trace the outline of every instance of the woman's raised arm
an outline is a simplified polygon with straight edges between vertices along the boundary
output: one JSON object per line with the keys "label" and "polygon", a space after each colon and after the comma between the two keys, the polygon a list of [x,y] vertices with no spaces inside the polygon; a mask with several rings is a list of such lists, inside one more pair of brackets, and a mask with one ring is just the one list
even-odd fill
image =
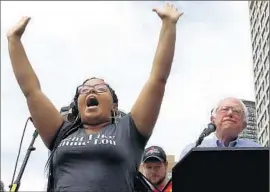
{"label": "woman's raised arm", "polygon": [[162,20],[162,25],[160,33],[158,45],[153,63],[152,70],[150,76],[148,80],[144,86],[136,102],[131,110],[131,115],[139,132],[146,137],[150,136],[157,120],[162,102],[166,83],[169,76],[173,60],[175,48],[176,34],[176,24],[178,20],[182,13],[178,12],[174,6],[170,4],[166,4],[163,9],[153,9]]}
{"label": "woman's raised arm", "polygon": [[21,38],[30,19],[29,17],[23,17],[16,25],[9,30],[7,34],[8,42],[8,46],[10,58],[14,73],[18,83],[27,101],[27,103],[34,125],[38,131],[43,141],[48,148],[51,144],[52,140],[56,133],[56,131],[62,124],[64,120],[61,115],[55,107],[50,101],[43,93],[38,79],[29,61],[21,41]]}

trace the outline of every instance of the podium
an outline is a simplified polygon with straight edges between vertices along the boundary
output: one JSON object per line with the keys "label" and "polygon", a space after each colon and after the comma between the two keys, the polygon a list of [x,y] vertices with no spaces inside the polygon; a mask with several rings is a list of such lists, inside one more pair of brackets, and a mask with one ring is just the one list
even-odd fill
{"label": "podium", "polygon": [[172,170],[172,186],[173,192],[247,192],[269,192],[269,148],[265,147],[261,147],[257,148],[193,148],[178,162]]}
{"label": "podium", "polygon": [[150,192],[152,191],[150,186],[144,178],[142,173],[140,172],[138,172],[135,178],[134,185],[134,192]]}

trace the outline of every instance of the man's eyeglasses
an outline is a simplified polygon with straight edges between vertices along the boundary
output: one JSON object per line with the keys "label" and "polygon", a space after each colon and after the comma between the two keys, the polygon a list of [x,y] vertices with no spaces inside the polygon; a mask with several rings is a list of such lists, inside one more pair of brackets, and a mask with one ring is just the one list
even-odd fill
{"label": "man's eyeglasses", "polygon": [[78,93],[81,94],[89,94],[93,88],[97,93],[101,93],[109,91],[108,90],[108,86],[105,84],[98,84],[93,86],[87,85],[82,85],[78,87]]}
{"label": "man's eyeglasses", "polygon": [[222,107],[218,107],[218,111],[220,111],[222,113],[228,113],[230,110],[235,114],[239,115],[244,111],[240,108],[228,106],[220,106]]}

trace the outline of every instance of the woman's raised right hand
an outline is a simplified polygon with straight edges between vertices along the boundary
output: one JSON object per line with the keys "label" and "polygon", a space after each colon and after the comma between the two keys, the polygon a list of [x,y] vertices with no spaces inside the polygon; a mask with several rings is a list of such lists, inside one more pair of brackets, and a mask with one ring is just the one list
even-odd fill
{"label": "woman's raised right hand", "polygon": [[23,17],[10,29],[9,30],[7,33],[7,37],[8,39],[13,38],[15,38],[20,39],[22,36],[25,30],[25,29],[31,18],[26,16],[24,17]]}

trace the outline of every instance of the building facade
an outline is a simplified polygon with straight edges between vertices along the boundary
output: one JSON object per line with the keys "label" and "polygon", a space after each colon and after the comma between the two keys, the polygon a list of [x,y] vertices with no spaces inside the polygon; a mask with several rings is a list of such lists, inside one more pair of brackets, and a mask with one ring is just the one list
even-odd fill
{"label": "building facade", "polygon": [[242,100],[242,101],[245,105],[247,107],[248,113],[248,120],[246,129],[241,133],[239,137],[242,138],[244,138],[252,140],[256,142],[258,142],[257,133],[258,135],[256,120],[256,111],[255,102],[253,101]]}
{"label": "building facade", "polygon": [[253,63],[255,96],[256,114],[258,134],[258,142],[263,146],[269,146],[269,1],[249,1],[249,15],[251,34],[252,49]]}
{"label": "building facade", "polygon": [[[172,174],[172,169],[176,164],[177,162],[175,160],[175,156],[173,155],[167,155],[168,166],[167,175],[168,179],[171,178]],[[141,163],[139,170],[142,174],[143,172],[143,168]]]}

